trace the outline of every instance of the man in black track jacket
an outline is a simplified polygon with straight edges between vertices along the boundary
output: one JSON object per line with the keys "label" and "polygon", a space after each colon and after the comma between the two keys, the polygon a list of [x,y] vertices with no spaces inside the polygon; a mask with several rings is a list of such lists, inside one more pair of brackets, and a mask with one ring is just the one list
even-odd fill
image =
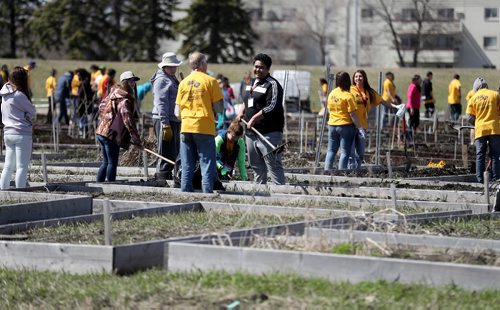
{"label": "man in black track jacket", "polygon": [[285,179],[281,154],[277,154],[263,157],[274,149],[255,134],[250,128],[254,128],[267,138],[272,145],[277,146],[282,144],[284,121],[284,112],[282,104],[283,96],[283,88],[277,80],[270,76],[269,72],[272,64],[272,60],[268,55],[260,53],[254,57],[253,67],[253,71],[255,78],[245,89],[243,95],[244,105],[239,112],[238,119],[243,119],[248,122],[246,133],[246,143],[248,151],[249,162],[254,172],[254,179],[257,184],[267,184],[267,174],[269,171],[271,179],[274,183],[282,185],[285,184]]}

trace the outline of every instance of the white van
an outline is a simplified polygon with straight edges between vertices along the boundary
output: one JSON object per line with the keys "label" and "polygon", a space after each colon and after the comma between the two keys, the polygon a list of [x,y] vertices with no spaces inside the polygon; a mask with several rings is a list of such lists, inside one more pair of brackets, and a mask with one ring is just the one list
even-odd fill
{"label": "white van", "polygon": [[301,110],[305,111],[310,112],[310,95],[311,73],[307,71],[289,70],[275,70],[272,74],[273,77],[278,80],[284,89],[285,89],[284,81],[286,72],[288,71],[288,81],[286,89],[286,108],[287,112],[297,112]]}

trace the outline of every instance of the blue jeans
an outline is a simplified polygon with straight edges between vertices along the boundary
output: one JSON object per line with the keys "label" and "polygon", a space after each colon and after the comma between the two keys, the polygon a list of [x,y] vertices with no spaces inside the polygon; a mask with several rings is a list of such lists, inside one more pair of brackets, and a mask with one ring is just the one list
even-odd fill
{"label": "blue jeans", "polygon": [[3,169],[0,180],[0,188],[7,191],[10,187],[10,179],[15,169],[16,171],[15,184],[16,188],[26,188],[28,170],[32,152],[32,135],[5,135],[4,140],[6,148],[4,168]]}
{"label": "blue jeans", "polygon": [[98,170],[97,177],[97,182],[103,182],[107,179],[108,182],[114,182],[116,179],[120,147],[114,143],[109,139],[101,135],[97,135],[97,138],[101,145],[103,157],[103,161],[100,166]]}
{"label": "blue jeans", "polygon": [[341,153],[339,160],[339,170],[343,170],[347,169],[348,159],[350,154],[353,141],[356,133],[356,128],[352,123],[347,125],[335,126],[328,125],[328,148],[325,163],[324,171],[332,170],[335,162],[335,158],[339,148]]}
{"label": "blue jeans", "polygon": [[193,178],[197,160],[199,160],[202,177],[202,191],[205,193],[212,193],[217,174],[216,163],[216,155],[215,138],[213,135],[190,133],[181,133],[180,142],[180,154],[182,167],[181,186],[181,192],[194,192],[193,182]]}
{"label": "blue jeans", "polygon": [[348,168],[351,169],[359,169],[361,166],[363,161],[366,145],[366,138],[361,138],[358,132],[356,132],[354,138],[348,163]]}
{"label": "blue jeans", "polygon": [[487,147],[489,146],[489,154],[492,160],[492,180],[500,180],[500,166],[499,162],[500,152],[500,135],[490,135],[481,137],[475,140],[476,148],[476,177],[479,183],[484,183],[484,173],[486,169],[485,164]]}

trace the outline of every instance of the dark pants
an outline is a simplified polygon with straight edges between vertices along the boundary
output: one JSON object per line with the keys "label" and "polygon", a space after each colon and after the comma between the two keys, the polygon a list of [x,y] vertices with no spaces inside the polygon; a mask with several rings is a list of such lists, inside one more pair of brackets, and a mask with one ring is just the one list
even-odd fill
{"label": "dark pants", "polygon": [[489,146],[489,154],[492,161],[492,180],[496,180],[500,179],[500,165],[499,161],[500,155],[500,135],[487,135],[479,138],[475,140],[476,150],[476,175],[478,182],[483,183],[484,181],[484,173],[486,169],[486,151]]}
{"label": "dark pants", "polygon": [[[158,153],[161,155],[175,162],[179,153],[180,143],[180,123],[176,122],[169,122],[172,130],[172,139],[169,141],[163,141],[162,136],[161,119],[154,119],[153,124],[154,124],[156,139],[157,137]],[[172,173],[174,165],[170,164],[163,160],[159,159],[158,158],[156,170],[158,178],[168,179],[172,179]]]}
{"label": "dark pants", "polygon": [[462,107],[460,103],[456,104],[450,104],[450,117],[451,121],[458,121],[459,118],[461,114]]}
{"label": "dark pants", "polygon": [[109,139],[100,135],[97,135],[97,138],[100,143],[102,148],[103,160],[99,168],[97,175],[97,182],[103,182],[107,180],[109,182],[114,182],[116,179],[120,147],[114,143]]}
{"label": "dark pants", "polygon": [[425,109],[425,117],[430,118],[432,117],[435,111],[435,102],[427,102],[429,103],[424,103]]}
{"label": "dark pants", "polygon": [[47,118],[46,122],[47,124],[51,124],[52,122],[53,114],[52,112],[54,108],[55,108],[54,103],[51,96],[49,96],[48,99],[48,107]]}
{"label": "dark pants", "polygon": [[[418,109],[413,109],[407,108],[409,115],[408,125],[406,129],[406,137],[409,142],[413,142],[413,133],[415,133],[417,128],[418,128],[420,120],[420,114]],[[411,114],[411,110],[413,110],[413,115]]]}
{"label": "dark pants", "polygon": [[69,117],[67,111],[67,106],[66,99],[62,99],[59,103],[59,108],[60,112],[58,120],[59,124],[63,118],[66,125],[69,125]]}

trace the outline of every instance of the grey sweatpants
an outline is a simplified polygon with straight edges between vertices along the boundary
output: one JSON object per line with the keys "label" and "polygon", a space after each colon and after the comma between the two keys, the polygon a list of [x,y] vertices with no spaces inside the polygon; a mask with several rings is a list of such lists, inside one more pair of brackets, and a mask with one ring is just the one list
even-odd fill
{"label": "grey sweatpants", "polygon": [[[249,162],[251,167],[254,172],[254,181],[258,184],[267,184],[267,173],[269,172],[273,183],[280,185],[284,185],[286,181],[285,178],[282,162],[282,155],[278,154],[276,155],[272,154],[263,158],[264,155],[272,151],[272,147],[262,140],[257,136],[253,134],[247,134],[246,138],[246,142],[248,153]],[[278,146],[282,144],[282,139],[283,133],[278,131],[269,133],[263,134],[274,146]]]}

